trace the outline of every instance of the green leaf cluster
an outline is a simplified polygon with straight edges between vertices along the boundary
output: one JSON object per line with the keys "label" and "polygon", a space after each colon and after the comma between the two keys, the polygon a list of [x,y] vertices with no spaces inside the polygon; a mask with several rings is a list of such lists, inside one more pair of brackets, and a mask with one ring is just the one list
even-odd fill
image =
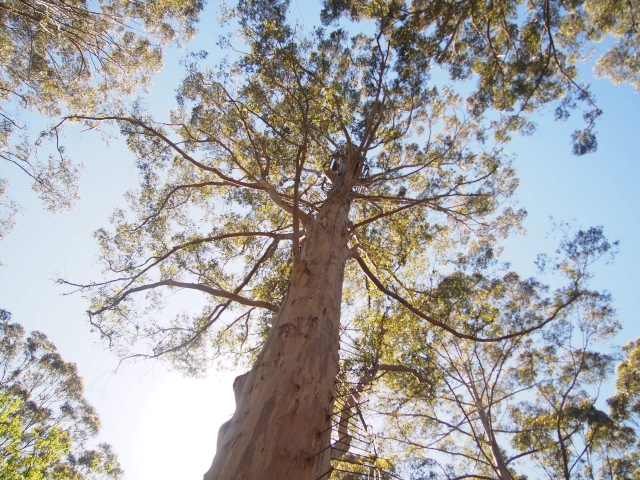
{"label": "green leaf cluster", "polygon": [[[82,165],[74,164],[66,155],[57,133],[43,133],[36,139],[22,118],[25,109],[34,110],[46,116],[58,116],[64,113],[91,113],[115,104],[120,104],[150,84],[151,76],[162,68],[162,49],[170,42],[187,42],[195,33],[195,24],[204,3],[200,0],[157,0],[149,1],[107,0],[98,2],[46,0],[25,1],[9,0],[0,3],[0,164],[23,172],[33,179],[32,188],[41,199],[47,210],[57,213],[70,209],[78,198],[78,179]],[[52,143],[53,154],[45,161],[34,160],[35,149],[49,139]],[[9,222],[3,222],[3,231],[8,231]]]}
{"label": "green leaf cluster", "polygon": [[63,480],[120,479],[123,473],[109,444],[100,444],[94,449],[87,448],[87,442],[97,435],[100,426],[97,414],[82,396],[83,386],[75,365],[64,361],[56,350],[54,345],[40,332],[33,332],[25,339],[23,327],[10,321],[10,313],[0,309],[0,365],[2,372],[0,379],[0,477],[9,480],[27,479],[32,480],[48,479]]}

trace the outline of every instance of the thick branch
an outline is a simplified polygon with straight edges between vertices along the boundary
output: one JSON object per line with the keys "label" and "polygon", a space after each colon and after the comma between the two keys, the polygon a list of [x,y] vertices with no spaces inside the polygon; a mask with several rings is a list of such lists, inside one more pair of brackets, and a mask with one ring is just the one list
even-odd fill
{"label": "thick branch", "polygon": [[110,121],[125,122],[139,127],[165,142],[169,147],[179,154],[186,160],[201,169],[207,171],[212,172],[220,178],[228,182],[234,186],[262,190],[266,190],[262,184],[250,183],[235,179],[226,175],[216,168],[205,165],[192,157],[176,143],[172,141],[162,133],[156,129],[135,118],[128,117],[112,116],[96,117],[72,115],[65,118],[70,119],[97,121]]}
{"label": "thick branch", "polygon": [[106,306],[94,312],[88,312],[92,315],[97,315],[117,305],[127,297],[134,293],[155,288],[161,286],[169,286],[181,288],[198,290],[217,297],[226,298],[240,304],[253,307],[263,308],[278,314],[279,307],[271,303],[250,299],[230,292],[199,284],[180,282],[169,279],[133,288],[126,291],[116,300],[108,306]]}
{"label": "thick branch", "polygon": [[351,255],[358,263],[367,277],[372,281],[377,288],[391,298],[397,301],[417,316],[425,320],[433,325],[441,328],[459,338],[480,342],[493,342],[505,340],[525,335],[540,329],[555,319],[562,310],[573,303],[581,296],[577,293],[571,296],[568,300],[556,307],[555,311],[548,317],[536,325],[518,332],[491,338],[484,338],[460,332],[446,324],[426,314],[418,309],[405,299],[399,295],[385,287],[377,277],[370,270],[360,255],[355,253]]}

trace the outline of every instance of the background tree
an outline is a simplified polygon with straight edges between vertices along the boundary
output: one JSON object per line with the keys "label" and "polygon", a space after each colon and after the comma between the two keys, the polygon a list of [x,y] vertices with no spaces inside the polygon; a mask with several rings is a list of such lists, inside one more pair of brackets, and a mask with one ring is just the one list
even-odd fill
{"label": "background tree", "polygon": [[11,230],[14,224],[14,218],[18,210],[17,204],[6,197],[6,191],[9,181],[3,178],[0,182],[0,240],[2,240],[7,233]]}
{"label": "background tree", "polygon": [[[77,198],[79,167],[67,159],[56,135],[52,134],[56,155],[43,162],[33,157],[35,146],[21,115],[24,109],[35,110],[47,116],[58,116],[63,112],[93,112],[109,103],[131,96],[150,83],[151,76],[162,67],[162,48],[172,41],[187,42],[195,32],[194,25],[203,6],[201,0],[185,0],[177,1],[157,0],[145,2],[118,0],[90,3],[83,1],[34,0],[30,1],[9,0],[0,3],[0,159],[5,166],[11,164],[33,178],[33,190],[39,195],[48,211],[55,212],[69,210]],[[8,180],[2,179],[0,202]],[[2,225],[5,232],[11,223],[6,220]]]}
{"label": "background tree", "polygon": [[[267,470],[275,478],[315,479],[330,475],[332,414],[335,404],[341,327],[364,311],[371,318],[382,318],[389,302],[431,332],[423,344],[443,334],[474,342],[504,341],[537,331],[555,320],[559,312],[589,297],[589,289],[566,289],[542,306],[543,314],[527,316],[501,329],[473,318],[457,317],[453,309],[432,302],[440,290],[463,294],[448,270],[483,263],[500,238],[517,229],[523,214],[506,203],[518,184],[502,145],[513,132],[530,132],[526,113],[557,100],[562,119],[578,98],[587,102],[587,128],[575,135],[577,154],[594,149],[593,121],[599,113],[585,87],[576,84],[575,63],[586,44],[582,36],[559,42],[564,24],[580,7],[557,2],[532,3],[526,15],[519,15],[521,4],[503,2],[450,4],[445,2],[328,4],[324,12],[327,27],[306,36],[287,22],[287,2],[265,1],[243,2],[232,12],[247,50],[235,63],[204,69],[195,57],[180,90],[179,105],[168,122],[157,122],[138,110],[68,117],[94,128],[109,122],[118,125],[138,159],[142,180],[140,189],[129,194],[130,209],[115,211],[111,228],[97,231],[108,279],[77,286],[91,297],[90,323],[121,357],[163,358],[189,374],[198,375],[214,361],[225,360],[253,367],[235,381],[236,415],[219,430],[217,457],[205,478],[259,478]],[[203,293],[206,304],[199,312],[162,318],[163,293],[184,289]],[[446,86],[430,78],[433,65],[448,71],[453,81]],[[342,28],[333,23],[344,13],[369,23]],[[460,80],[477,77],[477,86],[456,91]]]}
{"label": "background tree", "polygon": [[83,384],[75,365],[64,361],[56,350],[54,345],[40,332],[33,332],[25,339],[23,327],[10,321],[10,313],[0,309],[0,476],[6,480],[71,479],[119,479],[123,473],[109,444],[101,444],[94,450],[87,448],[87,442],[97,435],[100,426],[97,414],[83,397]]}
{"label": "background tree", "polygon": [[600,413],[598,422],[594,422],[589,433],[592,440],[594,456],[601,460],[600,464],[592,467],[603,479],[640,479],[640,442],[638,434],[638,414],[640,410],[639,398],[640,390],[640,344],[637,338],[622,348],[626,358],[617,366],[616,393],[606,400],[610,409],[607,417]]}
{"label": "background tree", "polygon": [[[377,437],[377,450],[381,456],[395,460],[396,470],[414,478],[474,478],[513,479],[534,469],[551,478],[577,478],[590,469],[595,442],[608,416],[596,408],[600,387],[612,370],[615,357],[594,350],[594,346],[615,334],[619,327],[608,295],[588,290],[589,268],[598,258],[609,255],[613,246],[603,238],[601,229],[591,228],[563,241],[559,258],[546,268],[566,278],[567,285],[550,292],[549,287],[534,279],[521,279],[515,272],[506,270],[489,253],[480,264],[466,264],[468,271],[458,268],[441,279],[438,288],[430,292],[431,308],[446,308],[457,322],[481,324],[495,335],[516,325],[523,325],[535,318],[540,322],[551,316],[555,319],[533,334],[489,343],[480,343],[434,332],[417,322],[401,308],[387,308],[381,318],[366,312],[356,319],[357,330],[363,332],[344,352],[345,385],[357,385],[359,390],[369,390],[356,407],[371,425],[385,422]],[[564,306],[564,298],[579,291],[581,300]],[[376,377],[356,375],[361,371],[376,372]],[[372,384],[363,385],[363,377]]]}

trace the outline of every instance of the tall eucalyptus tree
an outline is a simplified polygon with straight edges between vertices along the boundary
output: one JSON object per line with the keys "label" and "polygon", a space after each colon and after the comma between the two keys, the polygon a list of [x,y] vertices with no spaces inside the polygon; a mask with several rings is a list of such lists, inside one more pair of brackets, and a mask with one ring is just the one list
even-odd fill
{"label": "tall eucalyptus tree", "polygon": [[640,339],[635,339],[622,348],[626,358],[617,366],[616,389],[615,394],[607,400],[609,407],[609,415],[606,422],[600,422],[596,431],[592,434],[595,453],[601,458],[601,463],[593,469],[604,479],[611,480],[622,478],[630,478],[634,480],[640,478]]}
{"label": "tall eucalyptus tree", "polygon": [[[574,135],[576,154],[595,149],[593,123],[600,112],[586,88],[577,82],[575,65],[586,42],[581,32],[568,28],[585,12],[583,5],[548,0],[525,4],[505,1],[473,2],[328,1],[322,15],[326,27],[307,34],[287,21],[287,1],[241,1],[228,17],[238,22],[243,47],[237,61],[206,69],[194,56],[179,92],[179,105],[168,122],[158,122],[138,110],[68,117],[96,128],[105,123],[117,124],[136,156],[142,179],[140,189],[129,194],[129,210],[117,210],[112,217],[112,228],[96,232],[108,278],[104,281],[75,285],[91,297],[90,323],[120,356],[162,358],[190,374],[199,375],[213,360],[252,366],[234,382],[237,408],[233,418],[219,429],[217,455],[205,479],[259,478],[322,479],[332,472],[332,416],[336,401],[340,340],[346,338],[345,325],[363,308],[371,318],[383,317],[388,301],[408,317],[434,334],[483,343],[504,341],[537,331],[591,294],[579,282],[550,299],[541,311],[499,328],[481,320],[455,318],[452,310],[431,302],[438,289],[454,288],[445,274],[453,268],[485,261],[499,239],[517,228],[525,212],[512,209],[507,202],[517,185],[510,159],[501,148],[511,134],[532,130],[525,114],[553,101],[563,119],[579,99],[585,106],[586,128]],[[207,302],[200,311],[168,318],[156,315],[165,293],[181,289],[201,293]],[[436,81],[430,76],[436,66],[449,72],[450,81]],[[385,369],[417,373],[408,366],[386,365]],[[464,79],[478,81],[475,88],[457,88]]]}

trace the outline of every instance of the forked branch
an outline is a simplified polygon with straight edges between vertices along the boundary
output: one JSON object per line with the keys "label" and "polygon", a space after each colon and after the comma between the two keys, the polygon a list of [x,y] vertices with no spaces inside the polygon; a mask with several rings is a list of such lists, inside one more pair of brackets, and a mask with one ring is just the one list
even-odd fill
{"label": "forked branch", "polygon": [[401,304],[414,314],[435,326],[439,327],[459,338],[480,342],[493,342],[505,340],[529,334],[542,328],[547,324],[554,320],[563,310],[575,302],[582,296],[581,292],[577,291],[573,293],[562,303],[556,306],[551,314],[546,318],[534,326],[515,332],[490,338],[481,337],[461,332],[441,321],[421,311],[404,298],[398,294],[385,287],[381,281],[377,278],[369,268],[363,258],[357,253],[353,252],[352,256],[357,262],[365,274],[380,291]]}
{"label": "forked branch", "polygon": [[181,282],[169,279],[156,282],[129,289],[124,292],[112,303],[95,311],[90,311],[89,315],[98,315],[116,306],[129,296],[135,293],[163,286],[173,287],[197,290],[201,291],[216,297],[225,298],[247,306],[267,309],[277,314],[280,308],[272,303],[247,298],[237,294],[205,285],[192,283]]}

